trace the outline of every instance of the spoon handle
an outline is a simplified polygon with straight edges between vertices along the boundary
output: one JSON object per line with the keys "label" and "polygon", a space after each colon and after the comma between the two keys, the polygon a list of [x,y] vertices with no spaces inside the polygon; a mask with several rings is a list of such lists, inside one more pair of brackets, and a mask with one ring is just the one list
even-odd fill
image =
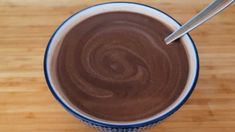
{"label": "spoon handle", "polygon": [[233,0],[216,0],[213,2],[207,7],[200,12],[194,17],[181,27],[177,30],[171,34],[167,37],[165,39],[166,44],[169,44],[177,39],[181,37],[192,30],[205,22],[230,5],[235,1]]}

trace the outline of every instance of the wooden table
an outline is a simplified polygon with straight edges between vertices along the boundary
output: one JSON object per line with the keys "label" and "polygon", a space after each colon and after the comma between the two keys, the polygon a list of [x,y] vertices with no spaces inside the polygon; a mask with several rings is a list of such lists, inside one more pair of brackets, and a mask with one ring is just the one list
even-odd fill
{"label": "wooden table", "polygon": [[[43,57],[45,48],[50,37],[55,30],[67,17],[81,9],[102,2],[107,2],[107,0],[16,0],[0,0],[0,132],[94,132],[94,130],[88,127],[66,112],[53,97],[48,89],[44,79],[43,68]],[[183,107],[170,118],[148,132],[204,132],[212,131],[215,132],[235,132],[235,7],[233,6],[226,10],[214,19],[191,33],[196,43],[200,54],[201,70],[198,84],[192,96]],[[212,0],[135,0],[135,2],[141,2],[160,9],[175,17],[179,22],[184,23],[209,3]]]}

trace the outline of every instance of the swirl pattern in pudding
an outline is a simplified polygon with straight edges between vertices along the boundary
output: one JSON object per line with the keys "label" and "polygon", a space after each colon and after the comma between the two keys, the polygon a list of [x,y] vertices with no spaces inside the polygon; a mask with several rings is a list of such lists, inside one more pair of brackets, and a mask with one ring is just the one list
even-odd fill
{"label": "swirl pattern in pudding", "polygon": [[111,12],[93,16],[78,24],[70,30],[63,40],[58,56],[56,64],[56,71],[59,83],[64,94],[74,106],[86,113],[97,118],[112,121],[134,121],[144,119],[152,116],[162,111],[174,102],[180,95],[186,85],[189,70],[188,59],[185,48],[180,40],[174,42],[169,46],[164,43],[164,38],[171,33],[171,30],[159,21],[147,16],[135,13],[121,12]]}

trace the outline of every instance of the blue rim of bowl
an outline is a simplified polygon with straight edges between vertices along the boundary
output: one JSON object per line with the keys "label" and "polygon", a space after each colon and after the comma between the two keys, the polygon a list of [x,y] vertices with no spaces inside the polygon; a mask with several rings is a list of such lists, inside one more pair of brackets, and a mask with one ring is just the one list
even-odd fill
{"label": "blue rim of bowl", "polygon": [[116,128],[120,129],[133,128],[138,128],[147,126],[155,124],[163,120],[171,115],[177,111],[188,99],[191,95],[197,83],[198,79],[200,66],[199,62],[199,58],[197,49],[193,40],[189,34],[187,34],[191,41],[193,45],[194,50],[196,54],[196,63],[197,61],[196,70],[196,74],[191,88],[187,95],[184,98],[177,106],[170,111],[159,117],[143,123],[139,123],[128,125],[122,124],[120,125],[97,122],[97,121],[89,119],[77,113],[71,109],[65,104],[63,102],[56,93],[49,80],[47,68],[47,59],[48,53],[51,43],[51,42],[53,39],[58,30],[70,19],[81,12],[90,8],[95,7],[102,5],[108,4],[121,3],[134,4],[144,6],[150,8],[151,8],[168,16],[169,17],[181,26],[181,24],[172,17],[164,12],[156,8],[141,3],[129,2],[105,2],[107,3],[103,3],[91,6],[81,10],[75,13],[65,20],[55,31],[51,37],[48,43],[47,47],[45,51],[44,58],[44,75],[48,86],[50,90],[53,95],[57,100],[65,109],[76,117],[82,120],[83,121],[88,123],[92,125],[108,128]]}

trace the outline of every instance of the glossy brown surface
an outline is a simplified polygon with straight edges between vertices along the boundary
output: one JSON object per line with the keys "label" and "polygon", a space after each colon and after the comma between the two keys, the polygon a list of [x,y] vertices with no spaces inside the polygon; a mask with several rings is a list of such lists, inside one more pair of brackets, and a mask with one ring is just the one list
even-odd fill
{"label": "glossy brown surface", "polygon": [[92,17],[75,26],[66,36],[62,42],[62,44],[57,61],[57,70],[59,81],[61,88],[69,100],[80,109],[89,114],[102,119],[117,121],[132,121],[147,118],[160,112],[174,102],[181,93],[186,83],[188,75],[188,64],[187,55],[182,43],[177,41],[169,47],[162,40],[171,32],[166,26],[154,19],[140,14],[123,12],[114,12],[95,16]]}

